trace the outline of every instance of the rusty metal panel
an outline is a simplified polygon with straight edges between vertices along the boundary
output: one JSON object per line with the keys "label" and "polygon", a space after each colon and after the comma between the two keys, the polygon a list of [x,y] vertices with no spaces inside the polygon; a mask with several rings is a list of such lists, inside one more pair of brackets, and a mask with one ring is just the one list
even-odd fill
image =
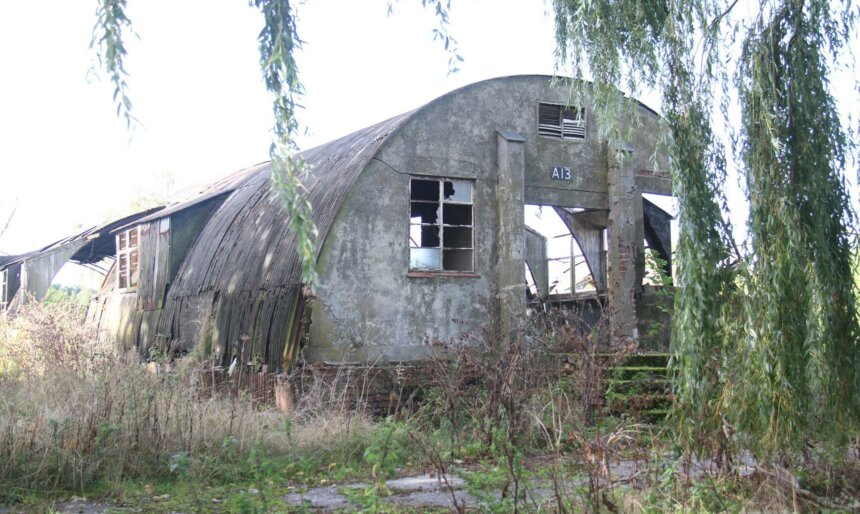
{"label": "rusty metal panel", "polygon": [[129,350],[135,347],[137,328],[135,324],[135,317],[137,300],[135,292],[125,292],[123,293],[116,293],[105,297],[104,302],[101,306],[99,329],[99,339],[118,345],[121,350]]}
{"label": "rusty metal panel", "polygon": [[137,287],[139,310],[154,310],[162,308],[168,282],[170,234],[170,217],[140,225],[140,248],[139,281]]}
{"label": "rusty metal panel", "polygon": [[19,293],[24,290],[31,295],[38,301],[42,300],[56,275],[74,253],[84,245],[87,241],[72,241],[62,246],[43,252],[30,255],[21,264]]}
{"label": "rusty metal panel", "polygon": [[655,204],[644,198],[643,200],[644,235],[649,247],[654,250],[665,263],[664,271],[668,277],[672,276],[671,228],[671,222],[673,217]]}

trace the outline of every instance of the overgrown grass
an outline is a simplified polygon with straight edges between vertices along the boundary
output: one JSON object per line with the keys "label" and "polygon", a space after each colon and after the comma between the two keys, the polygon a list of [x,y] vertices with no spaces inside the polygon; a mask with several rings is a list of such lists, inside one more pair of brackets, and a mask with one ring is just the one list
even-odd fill
{"label": "overgrown grass", "polygon": [[[373,417],[358,399],[345,397],[346,384],[313,383],[286,414],[235,391],[207,387],[201,373],[205,363],[190,361],[145,366],[135,354],[120,354],[102,343],[80,323],[82,312],[71,302],[50,305],[28,304],[15,320],[0,319],[0,502],[24,510],[52,510],[54,498],[74,496],[101,497],[148,511],[281,512],[303,508],[285,504],[282,497],[318,486],[335,486],[348,497],[354,509],[369,512],[411,511],[390,504],[387,482],[397,475],[430,471],[441,477],[460,476],[477,504],[465,505],[451,495],[451,508],[458,511],[522,512],[814,511],[826,508],[854,508],[860,489],[860,461],[857,454],[833,453],[824,441],[812,441],[805,456],[786,455],[783,467],[758,468],[750,456],[729,463],[705,462],[698,465],[679,454],[668,426],[637,424],[634,417],[608,417],[603,398],[606,348],[598,344],[604,338],[605,320],[588,331],[577,319],[533,321],[516,334],[486,333],[465,341],[433,344],[440,357],[431,363],[432,375],[415,410],[400,410],[394,417]],[[358,480],[364,485],[345,489],[342,485]]]}
{"label": "overgrown grass", "polygon": [[79,494],[133,480],[190,480],[207,485],[257,479],[261,467],[277,468],[279,478],[313,481],[323,473],[344,477],[364,470],[364,451],[372,440],[379,423],[362,410],[335,407],[336,403],[326,402],[326,409],[309,408],[286,414],[252,403],[246,395],[215,394],[201,387],[199,367],[189,361],[167,372],[153,373],[132,354],[120,354],[103,344],[80,323],[80,311],[69,302],[46,306],[29,303],[15,319],[0,321],[0,488],[0,504],[17,502],[32,495]]}

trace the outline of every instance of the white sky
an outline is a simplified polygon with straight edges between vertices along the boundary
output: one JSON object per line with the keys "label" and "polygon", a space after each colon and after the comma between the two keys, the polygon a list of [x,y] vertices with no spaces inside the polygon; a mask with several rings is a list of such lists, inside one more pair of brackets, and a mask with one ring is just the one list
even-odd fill
{"label": "white sky", "polygon": [[[13,253],[32,249],[102,221],[138,196],[140,191],[156,189],[167,173],[175,179],[175,190],[210,181],[267,158],[271,117],[270,100],[260,78],[256,37],[262,25],[261,15],[244,0],[130,0],[128,13],[140,40],[129,38],[127,63],[133,112],[142,122],[130,141],[124,123],[115,114],[110,83],[86,80],[94,53],[88,48],[96,1],[47,0],[28,2],[6,0],[0,4],[0,145],[0,231],[12,208],[18,207],[10,228],[0,240],[0,252]],[[298,59],[301,78],[307,91],[299,121],[310,131],[299,139],[304,149],[416,107],[462,85],[497,76],[534,73],[551,74],[554,68],[553,24],[544,0],[454,0],[451,29],[465,60],[458,74],[447,76],[447,55],[430,33],[438,24],[432,12],[421,7],[419,0],[398,0],[392,17],[387,16],[388,0],[309,0],[298,7],[300,35],[306,43]],[[840,100],[853,112],[859,112],[854,76],[837,82]],[[657,109],[654,98],[642,99]]]}
{"label": "white sky", "polygon": [[[10,253],[29,250],[99,222],[137,196],[140,190],[152,190],[167,172],[176,180],[176,189],[215,179],[241,168],[267,159],[271,121],[270,101],[260,78],[256,39],[263,17],[244,0],[130,0],[128,13],[140,40],[129,40],[127,61],[133,112],[143,123],[130,140],[123,121],[116,117],[110,83],[86,81],[93,54],[88,48],[94,17],[95,1],[48,0],[37,2],[2,2],[0,15],[0,178],[0,223],[4,223],[17,198],[17,212],[0,244],[0,251]],[[298,7],[300,35],[306,44],[299,58],[300,75],[306,89],[300,120],[310,132],[299,140],[305,149],[418,106],[457,87],[493,76],[553,72],[553,30],[542,0],[458,0],[453,8],[453,29],[465,59],[461,72],[448,77],[447,54],[431,37],[436,17],[416,0],[395,2],[396,14],[387,17],[388,0],[310,0]]]}

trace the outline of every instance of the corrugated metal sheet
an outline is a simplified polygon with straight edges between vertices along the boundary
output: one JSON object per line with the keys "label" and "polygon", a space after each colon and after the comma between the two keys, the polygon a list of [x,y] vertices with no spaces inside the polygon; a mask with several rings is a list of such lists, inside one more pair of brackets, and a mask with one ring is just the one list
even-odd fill
{"label": "corrugated metal sheet", "polygon": [[[158,337],[171,342],[170,351],[180,353],[191,350],[199,341],[224,366],[236,358],[248,363],[266,364],[270,371],[289,366],[301,335],[300,324],[304,310],[300,277],[301,262],[295,249],[295,235],[289,230],[290,220],[281,201],[270,188],[270,168],[267,162],[235,174],[218,186],[175,207],[183,209],[217,195],[229,194],[212,215],[181,265],[167,295],[158,329]],[[304,183],[313,207],[313,216],[320,233],[316,251],[321,248],[330,227],[355,180],[390,134],[413,113],[406,113],[299,154],[313,168]],[[154,220],[177,211],[172,206],[141,221]]]}

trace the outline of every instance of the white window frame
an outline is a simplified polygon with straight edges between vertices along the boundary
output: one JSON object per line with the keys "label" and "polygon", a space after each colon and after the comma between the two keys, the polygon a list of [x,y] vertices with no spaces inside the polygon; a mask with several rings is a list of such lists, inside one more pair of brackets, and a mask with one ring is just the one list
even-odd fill
{"label": "white window frame", "polygon": [[123,290],[136,288],[139,281],[139,276],[140,262],[139,258],[140,238],[141,233],[139,225],[132,228],[119,232],[116,236],[117,259],[116,263],[117,275],[117,288]]}
{"label": "white window frame", "polygon": [[7,294],[8,296],[8,269],[3,269],[5,270],[0,271],[0,312],[5,311],[8,305]]}
{"label": "white window frame", "polygon": [[[409,272],[419,272],[453,274],[475,274],[475,179],[448,177],[438,177],[414,175],[410,177],[409,198],[409,268]],[[413,203],[437,204],[439,216],[436,223],[413,223],[411,213]],[[414,181],[430,181],[437,182],[439,186],[439,193],[438,200],[413,200],[412,190]],[[434,226],[439,228],[439,247],[422,247],[420,241],[416,241],[413,237],[413,229],[417,226]],[[445,223],[444,214],[444,205],[452,205],[469,206],[471,215],[468,225]],[[445,200],[444,187],[446,182],[459,182],[468,183],[470,187],[469,201]],[[413,250],[422,249],[438,249],[439,267],[422,267],[413,265]],[[451,267],[445,268],[445,251],[470,251],[469,269],[455,269]],[[446,246],[445,239],[446,230],[456,230],[458,229],[469,229],[471,235],[468,246]]]}

